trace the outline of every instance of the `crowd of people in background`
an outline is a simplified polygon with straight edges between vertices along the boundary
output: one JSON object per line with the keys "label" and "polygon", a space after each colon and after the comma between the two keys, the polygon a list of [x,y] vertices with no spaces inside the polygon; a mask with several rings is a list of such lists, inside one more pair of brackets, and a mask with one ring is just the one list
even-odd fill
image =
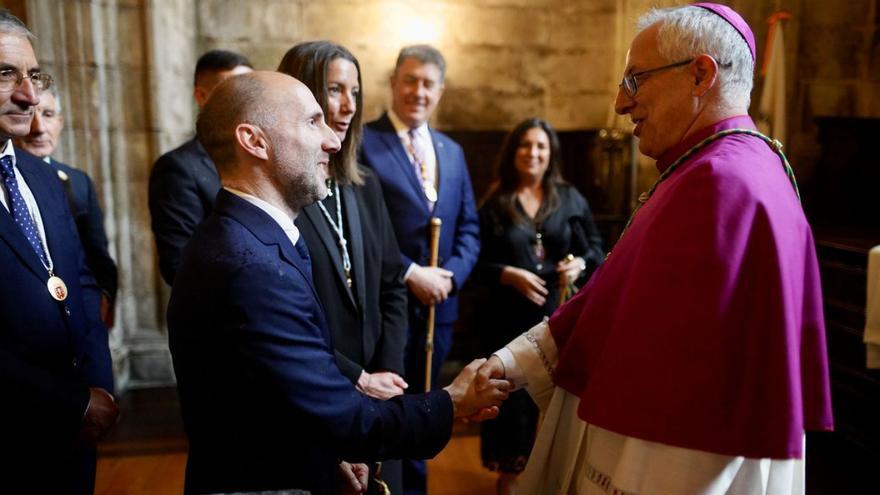
{"label": "crowd of people in background", "polygon": [[[641,152],[657,160],[660,176],[609,255],[586,198],[562,176],[560,140],[551,123],[537,117],[524,120],[508,133],[496,157],[496,179],[477,207],[463,147],[430,124],[446,88],[446,60],[437,48],[420,44],[401,48],[389,81],[391,105],[378,119],[364,124],[362,66],[348,48],[325,40],[293,45],[274,71],[256,71],[246,56],[223,50],[208,51],[195,64],[193,95],[199,110],[195,137],[159,158],[150,171],[149,205],[161,276],[172,288],[166,321],[188,444],[186,493],[427,493],[425,460],[448,444],[454,418],[482,422],[482,464],[498,474],[497,493],[803,493],[803,430],[832,428],[816,255],[787,160],[747,117],[755,60],[754,36],[745,21],[729,7],[707,3],[648,12],[640,21],[616,100],[617,113],[631,116]],[[3,207],[0,217],[4,279],[0,293],[0,389],[14,401],[0,412],[17,456],[2,468],[7,486],[59,493],[90,493],[95,485],[95,443],[117,420],[107,333],[114,323],[117,277],[93,183],[85,173],[53,159],[63,122],[55,81],[38,68],[27,28],[7,11],[0,11],[0,124]],[[474,322],[483,353],[442,389],[437,379],[452,346],[459,296],[466,283],[480,284],[488,295]]]}

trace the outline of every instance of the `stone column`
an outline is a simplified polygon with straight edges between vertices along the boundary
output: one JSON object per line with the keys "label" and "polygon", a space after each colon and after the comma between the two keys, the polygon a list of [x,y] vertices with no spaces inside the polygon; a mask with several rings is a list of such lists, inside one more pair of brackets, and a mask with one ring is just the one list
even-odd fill
{"label": "stone column", "polygon": [[34,44],[42,67],[57,78],[66,125],[56,157],[87,172],[95,183],[104,212],[111,253],[119,267],[119,287],[116,324],[110,338],[118,389],[172,384],[173,378],[165,328],[164,308],[167,295],[158,276],[147,202],[148,172],[157,155],[183,139],[193,123],[188,94],[181,94],[180,88],[190,88],[179,68],[192,69],[194,11],[187,1],[106,0],[102,1],[76,0],[61,2],[50,0],[27,1],[28,25],[38,38]]}

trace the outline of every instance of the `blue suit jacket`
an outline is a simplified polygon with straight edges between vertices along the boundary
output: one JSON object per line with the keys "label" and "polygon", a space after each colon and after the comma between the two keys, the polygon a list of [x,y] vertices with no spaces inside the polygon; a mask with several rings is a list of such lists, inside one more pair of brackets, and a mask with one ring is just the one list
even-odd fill
{"label": "blue suit jacket", "polygon": [[56,172],[64,172],[64,177],[58,175],[66,191],[70,208],[73,215],[77,230],[83,245],[87,263],[100,287],[104,290],[111,303],[115,301],[118,284],[118,273],[116,265],[109,253],[107,236],[104,227],[104,216],[99,204],[94,185],[90,177],[84,172],[52,159],[49,164]]}
{"label": "blue suit jacket", "polygon": [[70,293],[64,302],[54,301],[47,289],[48,272],[9,212],[0,206],[0,264],[3,268],[0,286],[0,394],[4,399],[4,407],[0,407],[4,449],[0,461],[1,485],[6,489],[16,486],[26,486],[28,491],[66,493],[84,491],[93,483],[94,467],[83,466],[83,456],[94,455],[78,441],[77,436],[89,398],[89,387],[101,387],[112,392],[113,384],[107,333],[99,318],[100,290],[85,263],[85,258],[61,184],[51,169],[39,159],[19,150],[15,150],[17,168],[33,194],[39,207],[50,253],[55,266],[55,272],[67,285]]}
{"label": "blue suit jacket", "polygon": [[401,396],[382,403],[361,395],[337,368],[323,311],[304,260],[274,220],[257,207],[221,189],[212,214],[202,223],[185,249],[169,303],[168,318],[170,342],[185,427],[190,440],[185,489],[187,493],[273,490],[297,488],[319,493],[336,493],[335,471],[338,460],[363,461],[373,459],[434,456],[451,436],[452,404],[446,391],[417,396]]}
{"label": "blue suit jacket", "polygon": [[[436,323],[451,324],[457,319],[457,290],[462,287],[477,262],[480,247],[479,222],[464,154],[460,146],[444,134],[432,129],[431,134],[437,160],[439,180],[438,199],[432,212],[428,208],[420,181],[387,115],[365,126],[361,152],[361,162],[373,169],[381,182],[385,199],[402,255],[403,266],[407,267],[414,262],[420,265],[427,265],[429,260],[429,222],[434,215],[442,220],[439,247],[439,265],[453,273],[454,291],[446,301],[436,306]],[[421,319],[425,319],[425,307],[410,293],[411,315]]]}

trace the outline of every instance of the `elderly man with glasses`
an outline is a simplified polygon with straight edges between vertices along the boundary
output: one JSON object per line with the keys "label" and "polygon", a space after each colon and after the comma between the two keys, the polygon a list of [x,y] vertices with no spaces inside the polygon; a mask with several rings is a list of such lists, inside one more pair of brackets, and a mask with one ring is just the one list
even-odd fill
{"label": "elderly man with glasses", "polygon": [[[67,195],[68,202],[86,257],[86,262],[102,291],[100,318],[109,331],[113,326],[115,301],[118,285],[118,272],[116,264],[109,252],[107,235],[104,226],[104,215],[100,205],[94,183],[87,173],[52,158],[57,148],[64,123],[57,84],[53,83],[49,88],[39,94],[40,101],[35,109],[29,135],[14,140],[14,145],[42,159],[60,180]],[[0,70],[0,86],[4,75]]]}
{"label": "elderly man with glasses", "polygon": [[581,292],[552,316],[494,354],[480,370],[481,378],[502,376],[527,389],[546,415],[522,481],[522,493],[803,494],[805,430],[831,430],[832,420],[819,273],[811,230],[804,217],[794,177],[778,142],[758,133],[748,112],[755,60],[755,38],[745,21],[731,8],[703,2],[689,6],[651,11],[640,18],[616,101],[616,112],[631,116],[641,152],[657,160],[660,178],[641,200],[613,251]]}
{"label": "elderly man with glasses", "polygon": [[4,9],[0,9],[0,204],[0,260],[3,282],[0,286],[0,394],[3,398],[0,420],[3,447],[0,462],[0,484],[4,493],[92,493],[95,479],[95,441],[114,423],[119,411],[112,397],[113,383],[107,333],[98,317],[101,291],[88,269],[61,182],[44,162],[12,146],[12,138],[27,136],[41,93],[50,88],[53,79],[40,71],[29,39],[34,38],[21,21]]}

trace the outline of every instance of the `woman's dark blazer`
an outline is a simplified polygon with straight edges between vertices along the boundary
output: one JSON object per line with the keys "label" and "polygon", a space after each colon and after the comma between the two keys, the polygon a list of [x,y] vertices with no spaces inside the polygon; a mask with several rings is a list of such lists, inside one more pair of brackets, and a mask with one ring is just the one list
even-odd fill
{"label": "woman's dark blazer", "polygon": [[312,258],[313,280],[327,318],[339,367],[345,376],[355,383],[363,370],[370,372],[388,370],[404,376],[403,359],[407,325],[407,290],[402,279],[403,271],[398,245],[386,207],[378,180],[370,170],[360,167],[366,181],[363,186],[344,186],[340,188],[343,208],[343,221],[351,259],[354,287],[349,289],[345,281],[340,250],[337,237],[317,204],[304,208],[295,222],[308,247]]}

